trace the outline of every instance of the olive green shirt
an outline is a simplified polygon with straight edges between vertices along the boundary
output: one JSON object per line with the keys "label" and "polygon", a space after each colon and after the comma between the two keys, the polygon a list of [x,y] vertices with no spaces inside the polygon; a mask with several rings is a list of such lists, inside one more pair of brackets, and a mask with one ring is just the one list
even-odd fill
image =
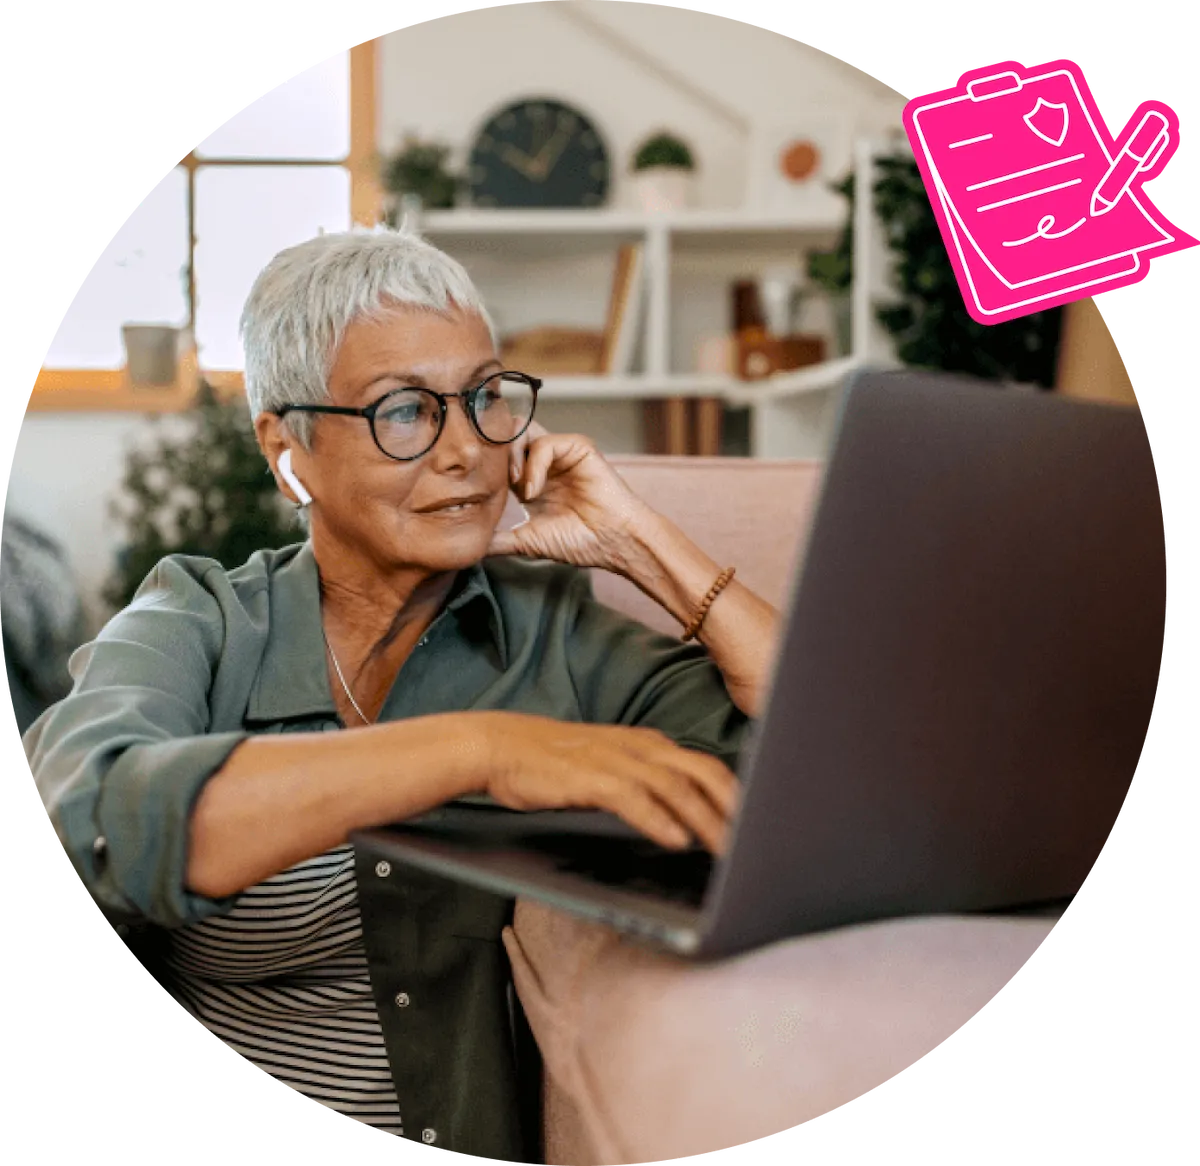
{"label": "olive green shirt", "polygon": [[[208,559],[172,555],[159,564],[130,604],[72,659],[73,692],[33,724],[24,741],[35,778],[64,847],[95,900],[114,922],[176,929],[230,909],[237,896],[215,900],[191,892],[185,883],[189,816],[204,785],[241,741],[255,734],[342,730],[329,685],[321,623],[319,577],[311,545],[306,543],[256,555],[232,573]],[[586,572],[552,563],[494,557],[459,573],[446,603],[401,669],[378,718],[384,722],[453,710],[512,710],[570,721],[654,726],[685,746],[709,752],[734,765],[750,722],[732,705],[719,672],[703,649],[652,632],[595,601]],[[502,898],[411,869],[395,868],[382,877],[370,852],[358,851],[356,865],[363,931],[374,996],[406,1130],[437,1129],[440,1147],[513,1161],[529,1157],[533,1132],[522,1127],[509,972],[500,938],[512,904]],[[412,1004],[400,1010],[393,1001],[401,990]]]}

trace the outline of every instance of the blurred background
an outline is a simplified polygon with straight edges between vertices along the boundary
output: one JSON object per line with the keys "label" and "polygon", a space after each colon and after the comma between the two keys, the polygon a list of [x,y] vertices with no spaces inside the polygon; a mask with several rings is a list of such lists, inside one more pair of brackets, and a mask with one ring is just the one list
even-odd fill
{"label": "blurred background", "polygon": [[255,548],[300,538],[254,446],[244,405],[237,320],[254,275],[282,247],[357,223],[404,222],[464,262],[481,288],[501,333],[506,364],[546,377],[538,416],[549,428],[588,432],[607,453],[820,459],[845,376],[862,365],[907,364],[974,374],[988,391],[1053,391],[1132,402],[1128,377],[1091,300],[991,328],[967,317],[900,124],[904,98],[837,59],[753,26],[681,9],[601,0],[567,0],[487,9],[426,23],[329,56],[216,129],[150,191],[96,263],[57,332],[31,395],[8,490],[2,563],[5,648],[19,716],[62,693],[66,652],[124,602],[160,555],[176,550],[211,554],[234,567]]}

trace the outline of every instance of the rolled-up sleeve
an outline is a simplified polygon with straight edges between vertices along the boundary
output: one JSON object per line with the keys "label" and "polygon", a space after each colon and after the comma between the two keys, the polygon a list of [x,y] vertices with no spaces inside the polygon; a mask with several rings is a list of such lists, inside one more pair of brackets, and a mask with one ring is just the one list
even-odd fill
{"label": "rolled-up sleeve", "polygon": [[682,642],[663,635],[606,607],[593,597],[590,578],[580,571],[573,582],[574,617],[570,641],[569,666],[575,690],[586,721],[658,728],[682,746],[713,754],[734,769],[754,723],[732,703],[719,669],[701,645]]}
{"label": "rolled-up sleeve", "polygon": [[182,925],[226,909],[233,900],[213,900],[189,892],[186,887],[190,815],[203,786],[247,735],[243,730],[212,732],[211,693],[234,664],[227,649],[235,637],[229,623],[236,614],[231,592],[222,599],[204,584],[210,573],[166,559],[145,582],[131,605],[112,619],[94,642],[80,649],[72,659],[73,693],[41,716],[24,737],[32,772],[57,832],[75,868],[100,906],[113,918],[143,919],[166,926]]}

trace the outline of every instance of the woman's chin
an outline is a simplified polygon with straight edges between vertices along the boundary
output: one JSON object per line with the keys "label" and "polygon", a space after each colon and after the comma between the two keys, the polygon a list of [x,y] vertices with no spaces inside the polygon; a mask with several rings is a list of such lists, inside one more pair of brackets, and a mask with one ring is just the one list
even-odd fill
{"label": "woman's chin", "polygon": [[[461,568],[477,562],[485,556],[492,539],[496,524],[488,507],[473,505],[458,511],[439,511],[420,514],[421,557],[431,564],[437,562],[443,569]],[[411,546],[404,549],[411,552]],[[417,533],[411,530],[410,536]]]}

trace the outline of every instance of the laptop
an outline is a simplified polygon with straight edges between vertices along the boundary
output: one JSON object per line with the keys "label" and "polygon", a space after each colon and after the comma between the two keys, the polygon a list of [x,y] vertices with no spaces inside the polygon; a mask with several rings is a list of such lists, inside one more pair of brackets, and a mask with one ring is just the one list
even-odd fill
{"label": "laptop", "polygon": [[391,859],[506,895],[533,898],[692,957],[724,956],[802,933],[900,915],[1012,910],[1067,901],[1077,891],[1106,840],[1131,782],[1149,722],[1161,657],[1165,603],[1165,561],[1162,519],[1151,452],[1136,408],[1071,400],[942,375],[903,371],[860,373],[844,390],[814,516],[795,572],[768,701],[737,766],[743,794],[725,855],[664,851],[610,816],[593,811],[509,811],[478,800],[357,836]]}

